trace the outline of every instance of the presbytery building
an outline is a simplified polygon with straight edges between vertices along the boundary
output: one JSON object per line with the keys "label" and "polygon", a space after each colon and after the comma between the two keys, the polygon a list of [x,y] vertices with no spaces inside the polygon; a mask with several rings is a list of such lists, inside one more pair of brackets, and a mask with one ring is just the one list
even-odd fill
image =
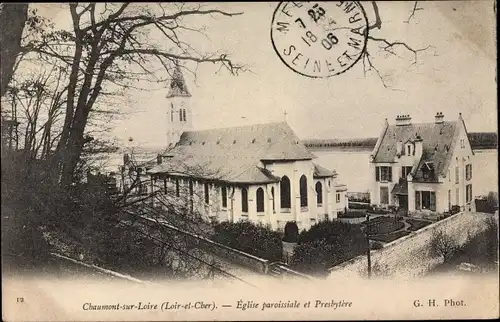
{"label": "presbytery building", "polygon": [[463,210],[469,208],[473,199],[473,157],[474,153],[469,142],[467,129],[460,113],[457,121],[445,121],[443,113],[437,112],[434,122],[413,124],[409,115],[403,115],[397,116],[395,124],[389,125],[386,119],[378,140],[370,157],[370,167],[371,177],[370,196],[372,204],[388,208],[393,207],[411,214],[440,213],[449,212],[453,208]]}

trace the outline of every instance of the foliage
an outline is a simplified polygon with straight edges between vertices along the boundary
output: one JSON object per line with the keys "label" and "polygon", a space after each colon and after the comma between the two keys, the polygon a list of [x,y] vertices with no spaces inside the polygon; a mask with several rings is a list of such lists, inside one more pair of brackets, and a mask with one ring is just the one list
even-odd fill
{"label": "foliage", "polygon": [[486,199],[487,201],[488,210],[489,213],[493,213],[494,211],[498,210],[499,206],[499,199],[498,192],[489,192]]}
{"label": "foliage", "polygon": [[277,232],[272,231],[269,227],[259,225],[246,221],[240,221],[235,223],[226,222],[216,223],[214,236],[211,238],[215,241],[261,258],[273,261],[282,261],[282,246],[281,235]]}
{"label": "foliage", "polygon": [[450,215],[452,215],[460,212],[460,206],[456,205],[453,205],[450,210]]}
{"label": "foliage", "polygon": [[348,209],[347,212],[344,213],[340,216],[338,217],[347,218],[361,218],[366,217],[367,213],[366,211],[358,210],[354,210]]}
{"label": "foliage", "polygon": [[349,209],[363,209],[367,210],[372,208],[370,204],[368,203],[353,202],[349,202]]}
{"label": "foliage", "polygon": [[498,243],[499,239],[498,222],[495,217],[489,217],[486,222],[486,229],[473,236],[469,231],[468,238],[464,244],[456,249],[456,251],[446,258],[446,260],[441,267],[445,269],[451,267],[464,263],[468,263],[480,267],[481,271],[485,271],[492,270],[496,272],[498,268],[498,258],[499,252]]}
{"label": "foliage", "polygon": [[292,267],[303,272],[311,274],[324,274],[327,269],[340,263],[363,253],[366,249],[366,240],[359,224],[354,224],[344,223],[337,221],[323,221],[313,225],[308,231],[302,231],[299,237],[299,245],[295,248],[292,263]]}
{"label": "foliage", "polygon": [[324,239],[320,239],[299,244],[294,250],[294,253],[291,265],[293,269],[306,273],[314,275],[327,275],[327,269],[348,259],[339,240],[328,241]]}
{"label": "foliage", "polygon": [[496,217],[489,217],[486,222],[486,229],[475,236],[468,239],[464,245],[458,250],[458,256],[462,257],[467,256],[467,262],[484,266],[491,266],[496,261],[498,261],[498,253],[499,249],[498,246],[499,238],[498,223]]}
{"label": "foliage", "polygon": [[370,241],[370,247],[373,251],[374,250],[382,249],[383,247],[382,243],[375,241]]}

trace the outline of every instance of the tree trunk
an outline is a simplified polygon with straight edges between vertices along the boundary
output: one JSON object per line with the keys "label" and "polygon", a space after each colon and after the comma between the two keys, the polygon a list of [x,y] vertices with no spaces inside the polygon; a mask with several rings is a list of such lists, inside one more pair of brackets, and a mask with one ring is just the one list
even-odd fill
{"label": "tree trunk", "polygon": [[0,71],[1,76],[0,83],[1,97],[6,93],[8,85],[13,75],[17,56],[21,49],[21,40],[23,31],[28,15],[28,3],[17,4],[3,3],[0,6]]}

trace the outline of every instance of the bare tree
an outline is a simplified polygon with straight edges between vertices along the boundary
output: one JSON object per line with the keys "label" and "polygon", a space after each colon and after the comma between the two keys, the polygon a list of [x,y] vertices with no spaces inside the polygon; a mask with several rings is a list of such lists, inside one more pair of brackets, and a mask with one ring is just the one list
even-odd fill
{"label": "bare tree", "polygon": [[59,129],[58,122],[62,114],[62,107],[65,102],[65,96],[66,88],[62,88],[61,81],[63,77],[63,70],[56,71],[53,69],[49,71],[37,71],[29,75],[24,75],[23,79],[18,81],[15,76],[7,91],[6,97],[9,102],[8,106],[2,106],[2,112],[10,108],[13,119],[20,121],[22,125],[21,134],[24,138],[19,146],[30,158],[47,159],[52,151],[58,138]]}
{"label": "bare tree", "polygon": [[[376,31],[381,30],[383,26],[381,15],[377,1],[370,1],[371,7],[374,17],[374,21],[370,23],[366,29],[360,32],[366,33],[368,41],[368,45],[374,44],[378,44],[378,50],[393,56],[397,56],[396,49],[401,48],[413,54],[413,58],[412,65],[416,65],[418,56],[419,53],[426,50],[431,47],[430,45],[420,48],[415,48],[404,41],[400,40],[390,40],[384,37],[380,37],[376,35]],[[383,86],[386,88],[390,88],[386,81],[384,76],[374,62],[373,59],[374,54],[368,46],[364,52],[363,51],[362,58],[363,68],[365,75],[370,71],[374,71],[381,81]],[[415,18],[416,12],[425,9],[418,4],[418,1],[414,1],[407,20],[403,21],[405,23],[410,23],[411,20]]]}
{"label": "bare tree", "polygon": [[[72,182],[76,166],[81,155],[84,142],[84,135],[88,120],[103,92],[109,86],[129,86],[130,82],[141,77],[159,80],[156,76],[160,71],[154,69],[154,61],[163,67],[163,71],[170,75],[175,62],[215,63],[225,67],[230,73],[235,74],[244,69],[241,65],[234,64],[225,53],[200,53],[183,39],[188,31],[198,32],[195,28],[190,27],[187,21],[191,18],[223,16],[231,17],[242,13],[232,13],[217,9],[206,9],[200,5],[180,4],[133,4],[129,3],[117,4],[84,4],[72,3],[68,5],[72,21],[72,30],[41,30],[37,36],[25,45],[24,51],[38,54],[39,59],[65,64],[71,68],[68,77],[67,97],[64,123],[56,152],[59,157],[60,181],[65,186]],[[159,35],[157,39],[152,39],[151,34]],[[138,74],[130,71],[135,69],[141,70]]]}
{"label": "bare tree", "polygon": [[459,248],[458,242],[450,235],[445,233],[441,230],[436,230],[433,234],[431,238],[430,245],[430,249],[431,253],[442,258],[445,262],[449,260],[456,252]]}
{"label": "bare tree", "polygon": [[2,3],[0,6],[0,60],[1,71],[0,88],[0,96],[4,96],[15,69],[17,57],[21,50],[21,41],[22,35],[28,15],[28,3],[17,3],[13,4],[9,3]]}

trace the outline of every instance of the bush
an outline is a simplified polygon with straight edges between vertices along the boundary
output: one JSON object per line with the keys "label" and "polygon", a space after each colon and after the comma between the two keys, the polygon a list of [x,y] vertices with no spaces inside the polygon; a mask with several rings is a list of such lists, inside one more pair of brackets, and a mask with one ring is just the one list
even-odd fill
{"label": "bush", "polygon": [[338,264],[348,259],[346,256],[344,247],[337,241],[333,242],[328,242],[324,239],[307,242],[300,244],[294,249],[294,253],[291,264],[292,268],[305,273],[315,275],[326,275],[329,268]]}
{"label": "bush", "polygon": [[349,202],[349,209],[364,209],[369,210],[367,209],[372,209],[371,205],[368,203],[357,203]]}
{"label": "bush", "polygon": [[299,244],[295,249],[291,265],[295,269],[312,274],[325,274],[327,269],[340,263],[363,253],[366,249],[366,240],[360,224],[352,224],[335,221],[322,221],[312,226],[309,230],[301,232],[299,236]]}
{"label": "bush", "polygon": [[490,213],[494,213],[497,209],[498,211],[498,193],[494,192],[489,192],[489,194],[485,197],[482,198],[484,199],[479,199],[475,200],[476,206],[476,211],[481,212]]}
{"label": "bush", "polygon": [[340,216],[338,217],[347,218],[359,218],[366,217],[367,213],[366,211],[358,210],[351,210],[349,209],[348,211]]}
{"label": "bush", "polygon": [[372,250],[377,250],[383,248],[383,247],[382,243],[375,241],[370,241],[370,246]]}
{"label": "bush", "polygon": [[234,223],[226,222],[217,223],[214,228],[215,232],[212,238],[215,241],[228,246],[250,254],[261,258],[273,261],[282,261],[282,242],[280,233],[272,231],[270,228],[244,221]]}
{"label": "bush", "polygon": [[449,213],[451,214],[449,215],[452,215],[460,212],[460,206],[456,205],[453,205],[451,208]]}

